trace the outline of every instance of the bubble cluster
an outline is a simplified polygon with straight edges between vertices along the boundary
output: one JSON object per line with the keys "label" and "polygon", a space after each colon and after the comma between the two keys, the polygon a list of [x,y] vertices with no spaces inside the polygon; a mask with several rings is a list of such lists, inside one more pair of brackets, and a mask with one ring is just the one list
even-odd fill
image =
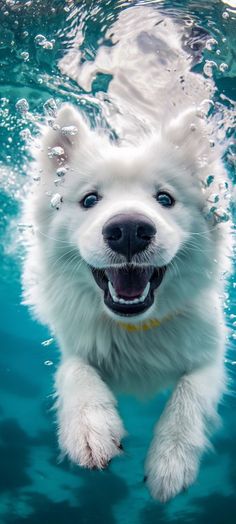
{"label": "bubble cluster", "polygon": [[55,42],[54,40],[50,41],[43,35],[42,34],[38,34],[34,39],[36,46],[42,47],[45,49],[49,49],[49,50],[53,49]]}
{"label": "bubble cluster", "polygon": [[64,155],[64,149],[60,146],[56,146],[52,148],[49,148],[48,155],[49,158],[60,157]]}
{"label": "bubble cluster", "polygon": [[22,98],[17,101],[15,106],[18,111],[23,114],[28,112],[29,110],[29,106],[28,101],[24,98]]}
{"label": "bubble cluster", "polygon": [[32,140],[32,136],[30,130],[28,129],[24,129],[19,133],[21,138],[24,140],[28,142],[31,140]]}
{"label": "bubble cluster", "polygon": [[76,126],[71,125],[69,126],[65,126],[61,128],[61,131],[62,135],[66,136],[70,135],[68,136],[74,136],[78,134],[78,130]]}
{"label": "bubble cluster", "polygon": [[54,180],[54,184],[55,186],[59,186],[63,184],[64,182],[64,178],[68,168],[66,167],[59,167],[56,171],[57,178]]}

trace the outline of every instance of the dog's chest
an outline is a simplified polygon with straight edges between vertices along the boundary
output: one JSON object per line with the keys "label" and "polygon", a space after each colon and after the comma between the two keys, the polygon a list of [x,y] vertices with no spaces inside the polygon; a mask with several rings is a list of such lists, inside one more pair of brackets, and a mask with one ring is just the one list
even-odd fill
{"label": "dog's chest", "polygon": [[138,393],[145,391],[149,392],[156,391],[173,383],[182,375],[191,371],[208,360],[212,351],[210,347],[208,353],[206,341],[210,339],[207,325],[195,320],[194,316],[186,321],[185,317],[179,317],[156,328],[147,331],[129,332],[123,329],[117,329],[102,338],[98,337],[93,349],[88,355],[89,362],[97,368],[103,379],[117,389]]}
{"label": "dog's chest", "polygon": [[95,347],[88,357],[90,364],[97,368],[102,377],[109,385],[118,390],[140,394],[147,392],[154,392],[176,381],[186,370],[186,360],[181,350],[182,356],[179,355],[179,350],[175,350],[173,343],[168,337],[157,335],[154,329],[151,333],[142,332],[136,333],[123,333],[116,332],[115,336],[111,337],[110,344],[100,352],[98,346]]}

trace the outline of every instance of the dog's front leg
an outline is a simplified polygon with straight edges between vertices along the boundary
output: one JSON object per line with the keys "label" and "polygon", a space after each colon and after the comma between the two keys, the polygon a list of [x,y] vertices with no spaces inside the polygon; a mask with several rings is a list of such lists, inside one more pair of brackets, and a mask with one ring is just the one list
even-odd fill
{"label": "dog's front leg", "polygon": [[114,397],[93,367],[87,364],[78,358],[73,357],[66,360],[60,366],[56,376],[57,409],[58,415],[58,424],[59,444],[62,451],[65,454],[74,462],[84,467],[101,469],[105,468],[111,459],[122,452],[120,443],[121,439],[124,435],[124,430],[122,422],[116,410],[116,402]]}
{"label": "dog's front leg", "polygon": [[180,380],[156,427],[154,436],[146,462],[146,476],[148,486],[153,497],[161,501],[165,502],[186,488],[196,479],[200,458],[208,443],[206,434],[209,429],[209,424],[217,419],[217,404],[223,389],[224,381],[223,363],[217,366],[213,367],[207,367],[184,376]]}

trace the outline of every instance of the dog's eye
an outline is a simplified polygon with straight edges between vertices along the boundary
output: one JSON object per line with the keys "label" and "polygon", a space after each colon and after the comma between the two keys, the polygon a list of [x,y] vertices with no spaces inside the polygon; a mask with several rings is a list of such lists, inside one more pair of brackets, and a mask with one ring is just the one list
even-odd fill
{"label": "dog's eye", "polygon": [[97,193],[89,193],[82,199],[80,203],[82,207],[87,208],[85,209],[90,208],[97,204],[98,202],[101,198]]}
{"label": "dog's eye", "polygon": [[174,198],[168,193],[166,192],[160,192],[156,194],[156,199],[163,207],[167,207],[169,208],[173,206],[175,202]]}

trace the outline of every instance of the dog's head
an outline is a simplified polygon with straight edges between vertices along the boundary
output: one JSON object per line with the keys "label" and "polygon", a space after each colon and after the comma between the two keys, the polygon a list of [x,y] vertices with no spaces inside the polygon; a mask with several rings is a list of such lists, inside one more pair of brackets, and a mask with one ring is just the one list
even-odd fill
{"label": "dog's head", "polygon": [[53,252],[59,264],[63,257],[73,258],[73,278],[76,282],[76,275],[82,272],[86,283],[101,299],[107,313],[117,320],[139,321],[145,318],[162,317],[172,310],[178,310],[187,299],[194,296],[214,278],[214,259],[218,257],[215,229],[205,218],[206,196],[203,192],[201,179],[208,176],[214,170],[221,169],[215,160],[210,160],[210,146],[199,127],[196,114],[190,111],[174,119],[156,133],[142,138],[136,145],[117,145],[110,142],[103,132],[92,131],[78,112],[69,105],[64,105],[60,111],[53,127],[44,132],[41,150],[37,155],[42,174],[36,216],[37,224],[46,244],[45,254]]}

